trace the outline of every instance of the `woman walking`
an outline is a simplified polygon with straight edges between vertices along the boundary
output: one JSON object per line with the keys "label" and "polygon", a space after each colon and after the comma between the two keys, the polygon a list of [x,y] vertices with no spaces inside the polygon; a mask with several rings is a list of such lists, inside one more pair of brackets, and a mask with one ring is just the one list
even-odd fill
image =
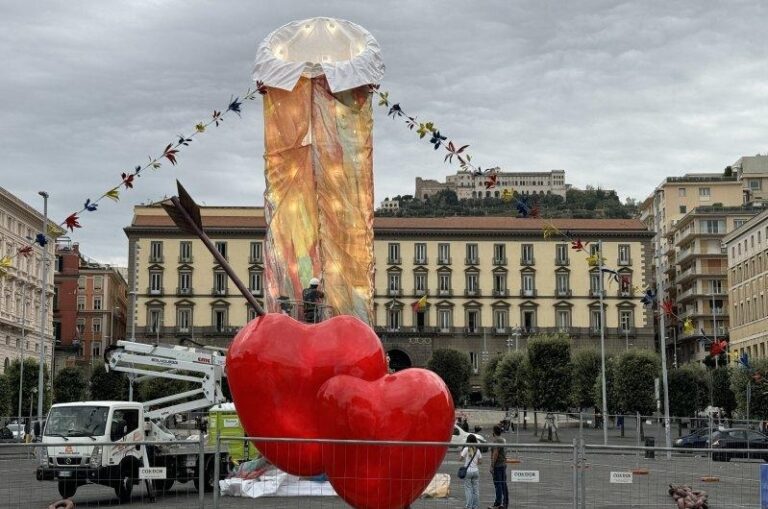
{"label": "woman walking", "polygon": [[479,471],[478,466],[481,462],[482,455],[477,446],[469,445],[470,444],[477,444],[477,440],[474,434],[467,437],[467,445],[461,451],[460,456],[464,461],[464,465],[466,469],[466,475],[464,479],[465,495],[466,500],[465,505],[465,509],[478,509],[479,505]]}

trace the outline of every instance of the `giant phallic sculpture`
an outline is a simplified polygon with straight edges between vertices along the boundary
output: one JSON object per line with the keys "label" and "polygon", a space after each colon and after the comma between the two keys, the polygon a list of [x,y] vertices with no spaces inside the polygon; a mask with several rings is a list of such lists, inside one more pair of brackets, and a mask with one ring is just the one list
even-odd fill
{"label": "giant phallic sculpture", "polygon": [[265,212],[267,223],[265,274],[267,309],[277,311],[277,297],[284,296],[301,301],[301,291],[312,277],[321,275],[326,295],[326,304],[337,314],[351,314],[371,324],[373,287],[373,229],[372,115],[369,85],[378,83],[384,71],[378,43],[365,29],[351,22],[328,18],[314,18],[290,23],[272,32],[258,47],[253,75],[267,90],[264,101],[266,193]]}
{"label": "giant phallic sculpture", "polygon": [[[286,472],[298,475],[326,474],[340,498],[358,509],[404,509],[422,493],[444,458],[453,427],[454,409],[451,395],[443,381],[431,371],[412,369],[389,375],[383,347],[372,327],[373,228],[372,121],[370,84],[377,83],[383,72],[378,45],[370,34],[353,23],[324,17],[287,24],[273,33],[260,45],[254,76],[263,83],[265,132],[267,242],[265,247],[267,304],[272,313],[261,315],[241,329],[227,352],[227,375],[236,408],[245,429],[267,459]],[[278,296],[288,296],[300,301],[302,287],[315,275],[322,274],[328,303],[338,315],[316,324],[302,324],[278,311]],[[377,443],[384,441],[406,441],[406,445]]]}

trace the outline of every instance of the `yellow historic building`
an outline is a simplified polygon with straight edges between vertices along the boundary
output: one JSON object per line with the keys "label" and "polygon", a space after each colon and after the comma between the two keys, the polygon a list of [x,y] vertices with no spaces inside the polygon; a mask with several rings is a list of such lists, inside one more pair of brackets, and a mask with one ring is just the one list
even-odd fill
{"label": "yellow historic building", "polygon": [[[490,356],[517,348],[522,349],[532,334],[563,333],[571,337],[575,348],[600,345],[599,271],[586,262],[602,239],[605,268],[615,271],[604,275],[605,338],[608,352],[634,347],[653,348],[654,338],[651,312],[642,305],[636,289],[649,285],[649,261],[652,233],[638,220],[596,219],[555,219],[547,223],[570,237],[556,234],[544,239],[545,220],[504,217],[455,217],[447,218],[375,218],[375,327],[395,367],[423,366],[436,348],[455,348],[468,354],[476,374],[481,375],[483,362]],[[245,301],[200,241],[180,233],[160,206],[136,206],[132,224],[124,230],[129,239],[129,286],[136,292],[135,333],[136,340],[175,342],[182,338],[224,346],[253,315]],[[256,297],[263,297],[264,246],[265,220],[262,207],[202,207],[202,219],[206,231]],[[585,253],[572,250],[571,240],[590,242]]]}

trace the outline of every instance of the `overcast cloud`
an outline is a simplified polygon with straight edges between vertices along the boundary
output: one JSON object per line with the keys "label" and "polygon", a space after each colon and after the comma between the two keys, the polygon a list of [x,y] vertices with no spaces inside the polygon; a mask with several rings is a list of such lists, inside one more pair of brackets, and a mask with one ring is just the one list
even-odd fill
{"label": "overcast cloud", "polygon": [[[474,159],[483,167],[498,165],[510,171],[566,170],[567,183],[617,189],[622,197],[643,198],[666,176],[692,171],[719,171],[742,155],[768,152],[768,63],[765,24],[768,9],[759,1],[635,1],[622,3],[603,1],[306,1],[29,1],[0,0],[0,185],[41,209],[38,189],[50,192],[50,215],[58,221],[119,181],[119,174],[159,152],[168,143],[247,88],[256,46],[270,31],[292,20],[318,16],[344,17],[367,28],[380,41],[388,71],[381,86],[410,113],[435,122],[451,139],[471,145]],[[87,255],[103,262],[126,263],[127,243],[122,228],[131,222],[133,205],[174,193],[174,179],[179,177],[199,202],[221,205],[261,205],[264,187],[261,100],[246,104],[242,119],[228,118],[224,125],[203,135],[181,153],[179,163],[141,177],[119,203],[103,203],[97,213],[86,213],[74,237]],[[441,179],[455,170],[428,146],[377,108],[375,128],[376,199],[413,192],[415,176]]]}

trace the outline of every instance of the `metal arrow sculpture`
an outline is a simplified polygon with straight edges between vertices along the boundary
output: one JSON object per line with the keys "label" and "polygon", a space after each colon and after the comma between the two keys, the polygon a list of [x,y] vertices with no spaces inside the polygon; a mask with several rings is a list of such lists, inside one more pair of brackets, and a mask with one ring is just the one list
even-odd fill
{"label": "metal arrow sculpture", "polygon": [[174,196],[161,203],[166,212],[176,225],[183,232],[197,236],[203,243],[255,311],[257,315],[262,316],[266,314],[264,310],[236,273],[232,267],[215,246],[204,230],[199,207],[177,179],[178,196]]}

